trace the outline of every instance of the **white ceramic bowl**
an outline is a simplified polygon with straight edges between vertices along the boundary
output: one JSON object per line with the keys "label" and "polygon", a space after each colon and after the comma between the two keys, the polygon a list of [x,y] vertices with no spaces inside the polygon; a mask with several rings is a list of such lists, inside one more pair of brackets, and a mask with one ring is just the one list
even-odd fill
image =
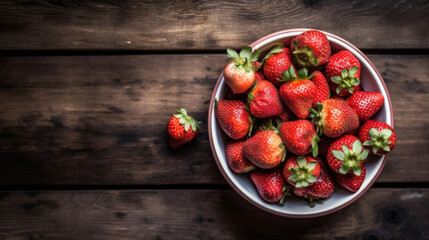
{"label": "white ceramic bowl", "polygon": [[[227,85],[222,74],[221,74],[213,91],[209,107],[208,116],[209,139],[214,158],[222,174],[235,191],[248,201],[258,207],[271,213],[282,216],[300,218],[322,216],[340,210],[355,201],[369,189],[383,169],[387,156],[379,157],[371,155],[366,162],[367,171],[365,180],[359,191],[352,193],[337,185],[334,194],[329,198],[318,204],[313,208],[310,208],[306,200],[295,196],[286,199],[285,205],[281,206],[277,203],[269,203],[260,198],[256,189],[250,178],[249,174],[238,174],[234,172],[229,168],[225,155],[225,143],[221,128],[217,123],[214,112],[214,98],[223,99],[227,88]],[[393,127],[393,114],[391,102],[389,94],[384,82],[378,71],[369,59],[357,48],[345,40],[335,35],[325,32],[330,42],[332,50],[332,54],[344,49],[348,50],[356,56],[361,64],[361,86],[366,91],[373,91],[382,93],[385,99],[384,104],[380,110],[373,118],[387,123]],[[311,29],[288,29],[271,34],[264,37],[251,44],[252,48],[260,50],[262,56],[277,43],[283,43],[288,48],[291,38]]]}

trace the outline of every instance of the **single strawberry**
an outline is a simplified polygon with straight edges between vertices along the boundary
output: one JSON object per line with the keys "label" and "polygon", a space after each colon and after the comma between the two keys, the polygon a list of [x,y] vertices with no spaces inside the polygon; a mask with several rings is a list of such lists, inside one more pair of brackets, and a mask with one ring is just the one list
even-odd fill
{"label": "single strawberry", "polygon": [[370,120],[365,123],[362,126],[359,133],[359,138],[363,143],[364,146],[371,151],[371,153],[378,155],[384,155],[388,153],[393,150],[396,144],[396,134],[392,127],[385,123],[380,121],[374,120]]}
{"label": "single strawberry", "polygon": [[277,166],[284,160],[286,152],[285,148],[279,135],[273,129],[258,132],[253,136],[245,141],[243,148],[243,156],[254,164],[258,167],[264,169],[269,169],[273,168]]}
{"label": "single strawberry", "polygon": [[189,142],[197,136],[198,132],[199,125],[202,122],[197,121],[192,117],[187,115],[187,111],[183,108],[177,110],[177,114],[174,114],[169,120],[167,124],[167,130],[169,143],[172,148],[175,149],[179,148],[182,145]]}
{"label": "single strawberry", "polygon": [[281,114],[283,110],[282,102],[279,95],[277,88],[270,82],[265,80],[261,80],[256,82],[250,91],[248,95],[248,102],[250,111],[253,116],[260,118],[265,118]]}
{"label": "single strawberry", "polygon": [[338,185],[342,186],[343,187],[352,192],[356,192],[359,190],[363,183],[366,175],[366,167],[364,164],[361,168],[361,174],[359,175],[352,174],[350,173],[346,174],[342,174],[333,172],[333,174],[334,178]]}
{"label": "single strawberry", "polygon": [[303,33],[292,39],[290,46],[293,56],[294,61],[299,67],[303,67],[311,69],[315,67],[320,66],[328,62],[329,58],[331,54],[331,49],[329,41],[325,34],[319,31],[315,30],[310,30]]}
{"label": "single strawberry", "polygon": [[286,82],[280,86],[280,94],[281,98],[286,105],[297,117],[301,118],[305,118],[308,116],[316,95],[317,89],[315,84],[310,80],[313,76],[308,76],[308,72],[305,68],[299,70],[297,76],[294,69],[291,66],[288,71],[284,71],[282,75],[282,81]]}
{"label": "single strawberry", "polygon": [[312,151],[315,158],[318,153],[318,145],[317,145],[319,138],[316,133],[314,125],[310,121],[303,119],[294,121],[290,121],[282,123],[279,130],[282,140],[287,149],[291,152],[297,155],[306,155]]}
{"label": "single strawberry", "polygon": [[231,138],[237,140],[242,138],[246,136],[251,130],[252,124],[252,120],[249,112],[245,109],[246,105],[245,103],[238,100],[219,100],[215,99],[215,115],[219,124],[225,133]]}
{"label": "single strawberry", "polygon": [[309,199],[309,206],[314,207],[316,202],[314,201],[317,200],[326,199],[332,195],[335,189],[334,179],[331,177],[326,165],[323,160],[319,158],[315,158],[320,166],[320,174],[316,181],[308,187],[300,188],[293,188],[292,190],[295,195]]}
{"label": "single strawberry", "polygon": [[325,75],[328,82],[332,91],[336,92],[340,96],[348,96],[360,90],[360,75],[361,69],[360,64],[358,60],[351,52],[346,50],[343,50],[331,56],[328,62],[325,66]]}
{"label": "single strawberry", "polygon": [[279,169],[275,169],[265,170],[259,169],[251,172],[251,179],[256,187],[258,192],[262,199],[268,202],[276,202],[280,201],[281,206],[283,204],[286,194],[287,187],[286,186],[286,182],[281,173]]}
{"label": "single strawberry", "polygon": [[322,102],[330,97],[330,89],[327,81],[323,74],[319,71],[315,71],[310,75],[314,75],[314,77],[312,79],[313,82],[316,86],[317,91],[315,97],[314,102],[312,106],[315,108],[317,102]]}
{"label": "single strawberry", "polygon": [[263,64],[263,70],[264,74],[268,80],[274,84],[274,85],[279,86],[283,83],[281,81],[282,72],[288,70],[292,65],[290,55],[290,51],[288,48],[284,47],[280,44],[278,44],[268,53],[265,60]]}
{"label": "single strawberry", "polygon": [[313,158],[309,156],[292,156],[285,163],[283,171],[283,175],[287,182],[296,188],[307,187],[311,184],[317,181],[320,174],[320,166],[317,161]]}
{"label": "single strawberry", "polygon": [[265,76],[264,75],[262,70],[260,69],[261,63],[257,61],[253,62],[252,61],[252,65],[257,69],[258,69],[255,73],[255,81],[266,80]]}
{"label": "single strawberry", "polygon": [[355,175],[361,175],[361,169],[367,156],[368,156],[369,150],[363,148],[361,141],[357,137],[350,135],[344,135],[333,142],[328,150],[327,157],[327,161],[331,169],[335,172],[343,174],[352,173]]}
{"label": "single strawberry", "polygon": [[252,62],[257,61],[259,55],[259,51],[255,50],[252,54],[252,47],[247,47],[242,49],[239,54],[235,50],[228,48],[227,51],[229,57],[232,58],[231,62],[227,64],[224,70],[224,78],[227,83],[231,88],[234,93],[243,93],[247,91],[252,85],[255,80],[255,71]]}
{"label": "single strawberry", "polygon": [[313,109],[309,110],[311,111],[310,117],[316,125],[319,136],[322,132],[326,136],[332,138],[338,137],[342,135],[359,127],[359,119],[357,114],[355,110],[350,107],[344,102],[340,100],[332,99],[327,99],[321,103],[317,103],[317,110]]}
{"label": "single strawberry", "polygon": [[370,92],[358,91],[360,92],[356,92],[352,95],[346,100],[346,103],[356,111],[361,121],[365,121],[370,119],[382,106],[384,102],[384,98],[382,94],[378,92]]}
{"label": "single strawberry", "polygon": [[225,147],[225,155],[228,163],[230,167],[234,172],[241,173],[249,172],[250,171],[256,169],[256,166],[244,157],[242,153],[242,149],[244,144],[244,140],[239,141],[227,143]]}

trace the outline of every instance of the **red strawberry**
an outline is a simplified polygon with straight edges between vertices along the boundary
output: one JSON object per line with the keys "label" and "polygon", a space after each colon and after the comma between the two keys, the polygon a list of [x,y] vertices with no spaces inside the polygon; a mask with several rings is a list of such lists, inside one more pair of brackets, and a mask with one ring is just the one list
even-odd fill
{"label": "red strawberry", "polygon": [[247,47],[242,49],[238,55],[235,50],[228,48],[227,50],[228,56],[233,59],[229,64],[227,64],[224,70],[224,77],[226,82],[230,86],[234,93],[243,93],[247,91],[252,85],[255,79],[255,71],[252,62],[256,61],[260,51],[256,50],[252,53],[252,47]]}
{"label": "red strawberry", "polygon": [[248,102],[251,114],[256,117],[260,118],[264,118],[273,116],[281,114],[283,110],[282,102],[279,95],[278,91],[274,85],[270,81],[262,80],[255,83],[253,88],[251,90],[248,95]]}
{"label": "red strawberry", "polygon": [[384,102],[384,98],[382,94],[378,92],[367,92],[359,91],[350,96],[346,101],[346,103],[356,111],[361,121],[369,120],[382,106]]}
{"label": "red strawberry", "polygon": [[316,133],[314,125],[309,121],[304,119],[300,119],[300,120],[285,122],[281,124],[279,131],[283,142],[287,149],[291,152],[297,155],[305,155],[309,153],[313,150],[313,157],[317,156],[318,150],[317,141],[318,143],[319,138]]}
{"label": "red strawberry", "polygon": [[364,164],[361,168],[361,173],[359,176],[354,174],[350,174],[350,173],[344,175],[339,173],[333,173],[334,178],[339,185],[343,187],[352,192],[356,192],[359,190],[363,183],[366,175],[366,167]]}
{"label": "red strawberry", "polygon": [[244,140],[239,141],[227,143],[225,147],[225,155],[228,163],[231,169],[235,172],[239,173],[243,173],[256,169],[256,166],[246,159],[244,157],[242,153],[242,148],[244,144]]}
{"label": "red strawberry", "polygon": [[264,77],[263,71],[260,69],[261,63],[257,61],[256,62],[252,62],[252,65],[257,69],[258,69],[255,73],[255,81],[266,80],[265,75]]}
{"label": "red strawberry", "polygon": [[319,164],[321,169],[320,174],[316,181],[308,187],[302,188],[293,188],[293,193],[298,196],[308,198],[311,207],[315,206],[314,200],[325,199],[329,197],[333,194],[335,187],[334,181],[330,175],[326,165],[320,158],[315,158]]}
{"label": "red strawberry", "polygon": [[215,113],[217,120],[219,124],[223,130],[230,138],[238,140],[246,136],[251,130],[252,123],[251,118],[249,112],[245,110],[246,104],[238,100],[219,100],[215,99]]}
{"label": "red strawberry", "polygon": [[305,118],[309,115],[310,109],[314,101],[317,92],[316,85],[310,80],[312,76],[308,77],[307,75],[308,73],[306,69],[300,69],[297,77],[293,67],[290,67],[288,71],[283,72],[282,77],[283,80],[286,81],[280,88],[280,95],[283,101],[296,116],[300,118]]}
{"label": "red strawberry", "polygon": [[283,83],[280,81],[282,74],[282,72],[288,70],[292,65],[290,55],[290,50],[284,47],[283,48],[281,44],[277,44],[267,55],[263,65],[263,71],[266,78],[276,86],[279,86]]}
{"label": "red strawberry", "polygon": [[294,61],[297,65],[301,67],[312,68],[323,65],[323,64],[327,63],[329,58],[331,54],[331,50],[329,42],[325,34],[319,31],[315,30],[310,30],[303,33],[292,39],[290,47],[293,54]]}
{"label": "red strawberry", "polygon": [[199,125],[202,122],[197,121],[193,118],[187,115],[186,109],[180,108],[182,109],[177,110],[177,114],[174,114],[170,119],[167,124],[167,130],[169,143],[172,148],[176,149],[182,145],[190,141],[197,136],[198,132]]}
{"label": "red strawberry", "polygon": [[361,69],[360,64],[357,58],[350,52],[346,50],[343,50],[331,56],[328,62],[325,66],[325,76],[329,83],[331,90],[335,92],[340,96],[347,96],[352,94],[360,90],[360,75]]}
{"label": "red strawberry", "polygon": [[369,150],[363,148],[361,141],[357,137],[350,135],[344,135],[333,142],[328,150],[327,157],[327,161],[331,169],[335,172],[343,174],[349,173],[353,173],[356,175],[361,175],[361,167],[363,166],[364,162],[368,155]]}
{"label": "red strawberry", "polygon": [[248,159],[254,164],[259,167],[265,169],[270,169],[275,167],[279,165],[284,159],[286,153],[285,148],[279,135],[273,130],[263,130],[265,131],[258,132],[253,136],[245,141],[243,148],[243,156]]}
{"label": "red strawberry", "polygon": [[296,188],[307,187],[311,184],[317,181],[320,174],[320,166],[317,161],[313,158],[309,156],[291,156],[286,162],[283,171],[283,175],[287,182]]}
{"label": "red strawberry", "polygon": [[330,97],[330,89],[327,81],[323,74],[319,71],[315,71],[310,75],[314,75],[314,77],[312,79],[313,82],[316,86],[317,90],[314,101],[313,106],[315,109],[317,101],[318,102],[322,102]]}
{"label": "red strawberry", "polygon": [[310,118],[312,118],[312,120],[316,125],[318,133],[322,133],[326,136],[332,138],[338,137],[342,135],[347,132],[351,131],[359,127],[359,119],[357,114],[355,110],[350,107],[344,102],[340,100],[332,99],[328,99],[317,105],[318,110],[312,109],[311,110]]}
{"label": "red strawberry", "polygon": [[379,155],[383,155],[388,153],[393,150],[396,144],[396,134],[393,128],[386,123],[375,120],[370,120],[365,123],[362,126],[359,133],[359,138],[363,143],[363,145],[373,153]]}
{"label": "red strawberry", "polygon": [[284,179],[279,169],[262,170],[260,169],[251,172],[251,178],[256,187],[258,192],[262,199],[268,202],[276,202],[280,201],[280,204],[282,204],[284,200],[286,187]]}

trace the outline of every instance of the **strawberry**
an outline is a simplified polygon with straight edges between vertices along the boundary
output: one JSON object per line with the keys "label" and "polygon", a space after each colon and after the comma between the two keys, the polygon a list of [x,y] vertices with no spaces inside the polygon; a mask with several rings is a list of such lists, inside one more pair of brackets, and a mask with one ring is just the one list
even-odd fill
{"label": "strawberry", "polygon": [[359,119],[357,114],[355,110],[350,107],[344,102],[340,100],[332,99],[327,99],[321,103],[317,103],[317,110],[313,109],[309,110],[311,111],[310,117],[316,125],[318,134],[322,133],[326,136],[332,138],[338,137],[342,135],[347,132],[351,131],[359,127]]}
{"label": "strawberry", "polygon": [[287,149],[291,152],[297,155],[305,155],[309,153],[313,150],[313,157],[317,156],[318,152],[318,148],[317,143],[319,139],[316,133],[314,125],[309,121],[304,119],[300,119],[300,120],[285,122],[281,124],[279,131],[283,142]]}
{"label": "strawberry", "polygon": [[360,75],[361,69],[360,64],[358,60],[351,52],[346,50],[343,50],[331,56],[328,62],[325,66],[325,75],[329,83],[331,90],[335,92],[340,96],[348,96],[360,90]]}
{"label": "strawberry", "polygon": [[252,65],[257,69],[258,69],[255,73],[255,81],[266,80],[265,76],[264,75],[262,70],[260,69],[259,69],[261,65],[261,63],[257,61],[253,62],[252,61]]}
{"label": "strawberry", "polygon": [[247,91],[252,85],[255,79],[255,71],[252,62],[257,61],[259,53],[257,49],[252,53],[252,47],[247,47],[242,49],[239,55],[235,50],[228,48],[227,50],[228,56],[233,60],[227,64],[224,70],[224,78],[227,83],[231,88],[234,93],[243,93]]}
{"label": "strawberry", "polygon": [[355,175],[361,175],[361,169],[367,156],[368,156],[369,150],[363,148],[361,141],[357,137],[350,135],[344,135],[334,141],[331,145],[328,150],[327,157],[327,161],[331,169],[335,172],[343,174],[352,173]]}
{"label": "strawberry", "polygon": [[313,207],[315,206],[315,200],[325,199],[329,197],[333,194],[335,187],[334,181],[330,175],[326,165],[320,158],[315,158],[320,166],[320,174],[316,181],[308,187],[300,188],[293,188],[293,193],[298,196],[308,198],[310,206]]}
{"label": "strawberry", "polygon": [[325,34],[319,31],[315,30],[310,30],[303,33],[292,39],[290,46],[293,56],[294,62],[300,67],[313,68],[327,63],[329,58],[331,54],[331,48],[328,40]]}
{"label": "strawberry", "polygon": [[275,168],[277,169],[263,170],[259,169],[251,172],[251,177],[252,181],[256,187],[258,192],[262,199],[268,202],[276,202],[280,201],[281,206],[284,201],[286,189],[287,189],[285,180],[282,175],[279,169]]}
{"label": "strawberry", "polygon": [[290,55],[290,50],[284,47],[280,44],[278,44],[268,53],[265,60],[263,64],[263,71],[266,78],[276,86],[279,86],[283,83],[280,81],[282,74],[282,72],[288,70],[292,65]]}
{"label": "strawberry", "polygon": [[395,147],[396,143],[396,134],[392,127],[386,123],[375,120],[370,120],[365,123],[362,126],[359,133],[359,138],[363,143],[364,146],[371,151],[371,153],[378,155],[383,155],[389,153]]}
{"label": "strawberry", "polygon": [[306,187],[315,182],[316,182],[320,174],[320,166],[317,161],[313,158],[309,156],[291,156],[286,162],[284,166],[283,173],[284,178],[293,186],[297,188]]}
{"label": "strawberry", "polygon": [[237,140],[242,138],[246,136],[251,130],[252,124],[252,120],[249,112],[245,109],[246,105],[245,103],[238,100],[219,100],[215,99],[215,115],[219,124],[225,133],[231,138]]}
{"label": "strawberry", "polygon": [[265,80],[260,80],[254,84],[254,86],[251,90],[248,95],[248,102],[251,114],[256,117],[260,118],[264,118],[273,116],[281,114],[283,110],[282,102],[279,95],[278,91],[274,85],[270,82]]}
{"label": "strawberry", "polygon": [[378,92],[368,92],[358,91],[360,92],[356,92],[352,95],[346,100],[346,103],[356,111],[361,121],[365,121],[370,119],[382,106],[384,102],[384,98],[382,94]]}
{"label": "strawberry", "polygon": [[253,136],[245,141],[242,151],[243,151],[243,156],[248,159],[259,168],[268,169],[274,168],[280,164],[284,159],[286,153],[285,148],[279,135],[273,129],[258,132]]}
{"label": "strawberry", "polygon": [[316,85],[317,91],[315,97],[314,102],[312,106],[315,108],[317,102],[322,102],[330,97],[330,89],[327,81],[323,74],[319,71],[315,71],[310,75],[314,75],[314,77],[312,79],[313,83]]}
{"label": "strawberry", "polygon": [[280,87],[280,95],[283,101],[296,116],[300,118],[305,118],[309,115],[310,109],[314,101],[315,96],[317,91],[316,86],[311,80],[312,76],[308,77],[308,73],[306,69],[300,69],[297,76],[292,66],[291,66],[288,71],[284,71],[282,75],[282,79],[286,82]]}
{"label": "strawberry", "polygon": [[361,174],[357,175],[349,173],[344,175],[339,173],[333,173],[334,178],[339,185],[343,187],[352,192],[356,192],[359,190],[363,183],[366,175],[366,167],[364,164],[361,168]]}
{"label": "strawberry", "polygon": [[239,141],[227,143],[225,147],[225,155],[228,163],[230,167],[234,172],[241,173],[249,172],[250,171],[256,169],[256,166],[246,159],[244,157],[242,153],[242,148],[244,144],[244,140]]}
{"label": "strawberry", "polygon": [[167,124],[167,130],[169,143],[172,148],[175,149],[179,148],[182,145],[189,142],[197,136],[198,132],[199,125],[202,122],[197,121],[193,118],[187,115],[187,111],[183,108],[177,110],[177,114],[174,114],[169,120]]}

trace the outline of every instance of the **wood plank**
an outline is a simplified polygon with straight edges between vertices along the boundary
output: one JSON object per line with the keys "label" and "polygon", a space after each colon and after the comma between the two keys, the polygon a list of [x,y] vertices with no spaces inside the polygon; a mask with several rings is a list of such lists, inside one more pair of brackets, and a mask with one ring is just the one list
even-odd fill
{"label": "wood plank", "polygon": [[[43,57],[0,57],[0,157],[0,185],[29,184],[77,184],[109,185],[146,184],[221,184],[225,183],[213,159],[209,145],[207,129],[207,111],[212,89],[227,59],[223,54],[204,55],[81,56]],[[378,181],[383,182],[426,182],[429,178],[429,170],[423,167],[429,154],[427,97],[429,90],[429,56],[415,56],[369,55],[385,79],[391,95],[394,107],[395,127],[398,134],[398,146],[392,153]],[[171,151],[167,144],[165,126],[172,113],[179,107],[185,107],[193,115],[204,123],[197,140],[176,151]]]}
{"label": "wood plank", "polygon": [[154,190],[110,191],[66,191],[44,192],[0,192],[0,239],[175,239],[288,239],[292,238],[301,239],[428,239],[429,230],[428,213],[429,189],[372,189],[351,205],[333,214],[313,219],[295,219],[279,217],[265,212],[252,205],[231,190]]}
{"label": "wood plank", "polygon": [[429,21],[429,4],[425,1],[414,0],[410,1],[381,1],[349,1],[345,4],[342,0],[326,1],[313,0],[273,1],[260,2],[256,0],[227,2],[223,1],[143,1],[131,0],[118,2],[114,1],[101,2],[92,0],[80,1],[23,1],[8,0],[0,2],[0,50],[107,50],[183,50],[196,49],[223,50],[228,47],[241,48],[266,35],[284,29],[305,27],[324,30],[341,36],[361,48],[377,48],[390,49],[394,48],[409,49],[429,48],[429,35],[426,26]]}

